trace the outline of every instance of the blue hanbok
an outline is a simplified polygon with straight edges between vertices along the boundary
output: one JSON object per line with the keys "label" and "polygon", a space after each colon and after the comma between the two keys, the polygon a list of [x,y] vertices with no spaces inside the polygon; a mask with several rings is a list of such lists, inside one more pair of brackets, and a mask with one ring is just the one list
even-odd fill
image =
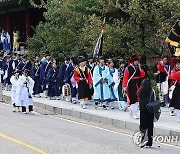
{"label": "blue hanbok", "polygon": [[52,66],[51,65],[51,61],[47,62],[49,61],[46,61],[42,63],[40,67],[40,71],[41,75],[40,74],[43,86],[43,89],[44,91],[47,90],[48,81],[47,80],[48,73]]}
{"label": "blue hanbok", "polygon": [[68,71],[68,67],[72,64],[68,64],[68,65],[64,63],[60,66],[60,68],[58,73],[58,77],[60,86],[60,94],[62,94],[62,86],[67,82],[67,78],[66,78],[68,74],[67,69]]}
{"label": "blue hanbok", "polygon": [[4,85],[10,85],[11,83],[10,84],[10,79],[13,73],[13,69],[11,64],[10,66],[10,63],[5,62],[3,65],[3,70],[4,74],[3,75]]}
{"label": "blue hanbok", "polygon": [[117,97],[114,87],[115,83],[113,79],[113,76],[115,72],[115,69],[113,68],[109,68],[110,75],[109,84],[110,98],[109,102],[112,102],[117,100],[117,98],[116,95]]}
{"label": "blue hanbok", "polygon": [[76,67],[75,67],[72,65],[71,65],[66,69],[64,78],[64,82],[69,84],[71,88],[71,93],[72,101],[76,101],[77,90],[75,85],[75,87],[72,86],[71,79],[73,77],[74,71]]}
{"label": "blue hanbok", "polygon": [[33,94],[34,95],[35,95],[39,94],[43,92],[42,88],[42,84],[40,74],[40,66],[33,66],[31,70],[31,77],[34,81]]}
{"label": "blue hanbok", "polygon": [[[99,65],[94,68],[93,76],[93,80],[94,94],[94,101],[97,102],[99,101],[104,102],[109,101],[110,97],[109,88],[109,83],[110,75],[109,68],[106,66],[101,67],[100,65]],[[103,85],[102,80],[105,80],[106,81]]]}
{"label": "blue hanbok", "polygon": [[58,78],[58,70],[56,69],[51,68],[48,73],[47,75],[48,87],[48,96],[51,97],[58,96],[58,91],[59,85],[57,84]]}
{"label": "blue hanbok", "polygon": [[30,72],[32,67],[32,63],[30,61],[26,61],[26,62],[21,61],[17,67],[17,68],[21,73],[23,69],[25,69],[29,70],[29,74],[27,75],[30,75]]}

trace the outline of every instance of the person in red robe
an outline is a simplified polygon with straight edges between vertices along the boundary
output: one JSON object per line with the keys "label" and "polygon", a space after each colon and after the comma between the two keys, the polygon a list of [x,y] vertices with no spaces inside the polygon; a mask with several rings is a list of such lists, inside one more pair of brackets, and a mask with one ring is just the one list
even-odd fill
{"label": "person in red robe", "polygon": [[74,78],[78,84],[78,97],[80,101],[80,106],[84,109],[86,109],[86,101],[90,99],[88,98],[91,98],[92,93],[91,95],[92,82],[93,84],[92,80],[91,71],[86,65],[86,58],[84,57],[80,57],[79,60],[79,66],[75,69],[74,74]]}
{"label": "person in red robe", "polygon": [[139,61],[141,57],[135,55],[131,57],[128,62],[129,65],[126,68],[124,72],[124,75],[122,84],[123,88],[127,95],[128,104],[130,105],[130,114],[134,119],[138,119],[139,118],[138,113],[139,99],[138,101],[137,91],[138,91],[141,84],[142,80],[145,76],[145,73],[143,69],[142,69],[140,64]]}
{"label": "person in red robe", "polygon": [[172,115],[174,111],[176,115],[178,119],[177,119],[179,123],[180,121],[180,58],[176,58],[171,61],[174,63],[174,69],[172,70],[170,75],[173,80],[173,85],[174,83],[175,87],[172,93],[172,99],[171,99],[169,107],[170,107],[171,111],[171,115]]}

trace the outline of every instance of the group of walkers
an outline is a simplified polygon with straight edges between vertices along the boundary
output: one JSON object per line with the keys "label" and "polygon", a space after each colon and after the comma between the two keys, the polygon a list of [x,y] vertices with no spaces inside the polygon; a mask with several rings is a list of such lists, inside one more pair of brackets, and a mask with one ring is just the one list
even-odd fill
{"label": "group of walkers", "polygon": [[[27,55],[22,55],[18,52],[0,52],[0,72],[1,76],[0,93],[0,101],[3,101],[2,92],[2,87],[7,91],[11,91],[11,100],[14,107],[14,113],[17,109],[20,113],[20,107],[22,108],[22,112],[26,114],[26,108],[29,107],[29,112],[33,115],[33,97],[45,97],[51,100],[58,100],[62,99],[64,87],[69,87],[71,92],[71,102],[74,104],[80,101],[80,106],[84,109],[86,109],[87,100],[94,100],[94,108],[102,107],[103,110],[114,109],[113,104],[117,102],[118,106],[121,111],[129,111],[132,118],[137,119],[139,118],[139,109],[140,111],[140,129],[145,137],[146,131],[148,136],[147,146],[152,146],[153,125],[154,117],[154,113],[149,113],[146,107],[149,101],[156,100],[157,95],[162,107],[167,106],[170,108],[170,114],[175,117],[175,114],[180,122],[180,58],[168,58],[168,56],[163,55],[154,67],[153,71],[156,79],[157,86],[153,88],[151,81],[148,77],[147,71],[142,68],[140,62],[141,56],[132,55],[127,62],[122,59],[118,59],[118,67],[116,68],[112,59],[106,60],[102,55],[95,63],[91,54],[86,57],[75,57],[65,56],[64,61],[60,66],[58,59],[52,58],[49,52],[45,53],[42,59],[39,54],[36,54],[33,64],[29,59]],[[156,94],[154,89],[152,89],[157,87],[158,90]]]}
{"label": "group of walkers", "polygon": [[[25,103],[20,103],[19,98],[27,97],[22,93],[26,91],[30,98],[30,101],[24,107],[28,104],[32,105],[32,96],[39,97],[44,96],[52,100],[57,100],[62,99],[63,85],[69,85],[71,93],[71,102],[74,104],[80,101],[81,108],[86,109],[86,105],[87,101],[93,99],[95,104],[95,108],[101,107],[105,110],[109,108],[114,109],[113,102],[118,102],[118,106],[120,110],[125,111],[129,110],[131,116],[135,119],[139,118],[138,112],[139,110],[139,99],[138,92],[143,80],[148,77],[146,71],[141,67],[140,62],[141,56],[137,56],[135,55],[130,58],[127,63],[123,59],[119,59],[118,64],[118,68],[114,68],[114,62],[111,58],[107,60],[102,56],[94,63],[92,55],[85,57],[82,56],[78,57],[73,57],[65,56],[64,63],[60,65],[58,59],[54,58],[47,52],[41,60],[40,55],[36,54],[33,65],[26,55],[22,55],[16,52],[9,52],[4,54],[2,51],[0,55],[1,82],[5,90],[12,90],[12,101],[17,106],[23,106]],[[180,80],[180,58],[169,59],[167,56],[162,56],[162,59],[154,66],[154,74],[156,78],[158,92],[158,96],[162,106],[170,106],[171,116],[177,115],[178,119],[180,118],[180,86],[179,88]],[[25,80],[23,85],[21,85],[21,79]],[[23,96],[18,98],[19,94],[20,92]],[[173,88],[173,92],[168,90]]]}

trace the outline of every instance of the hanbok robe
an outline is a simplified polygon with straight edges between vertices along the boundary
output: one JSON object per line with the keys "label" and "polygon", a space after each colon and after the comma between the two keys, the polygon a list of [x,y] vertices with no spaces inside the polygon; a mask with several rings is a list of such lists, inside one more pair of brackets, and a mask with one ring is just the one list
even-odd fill
{"label": "hanbok robe", "polygon": [[67,64],[63,63],[60,67],[58,74],[58,77],[60,85],[60,93],[62,93],[62,86],[65,84],[66,80],[66,73],[67,75],[66,71],[69,69],[67,68],[71,66],[71,64]]}
{"label": "hanbok robe", "polygon": [[17,84],[16,96],[15,105],[18,106],[24,106],[24,107],[28,106],[32,106],[33,104],[32,96],[33,92],[34,83],[33,79],[29,76],[28,77],[29,80],[28,83],[23,83],[25,82],[27,77],[23,75],[19,77]]}
{"label": "hanbok robe", "polygon": [[[120,69],[115,69],[115,72],[113,76],[113,79],[115,83],[115,86],[114,87],[116,92],[115,93],[118,100],[119,101],[124,101],[122,102],[126,101],[125,102],[127,101],[126,96],[123,90],[122,85],[122,79],[123,79],[124,71],[123,69],[119,68]],[[121,78],[119,77],[123,77]]]}
{"label": "hanbok robe", "polygon": [[113,77],[115,72],[115,68],[111,68],[113,69],[109,68],[110,77],[109,80],[109,86],[110,98],[109,102],[112,102],[117,100],[117,95],[114,87],[115,85],[115,81],[114,83]]}
{"label": "hanbok robe", "polygon": [[[92,85],[92,79],[91,75],[90,70],[89,68],[85,66],[82,70],[80,67],[77,67],[74,72],[74,78],[77,82],[78,84],[78,96],[79,100],[89,100],[89,99],[91,95],[91,91],[89,86]],[[82,80],[79,79],[82,78]]]}
{"label": "hanbok robe", "polygon": [[129,105],[131,105],[137,103],[139,101],[137,95],[137,91],[139,90],[142,80],[143,77],[144,79],[145,73],[143,69],[141,69],[141,72],[138,67],[134,67],[131,63],[129,66],[127,66],[124,72],[124,76],[122,85],[124,86],[122,87],[127,87],[127,96]]}
{"label": "hanbok robe", "polygon": [[[0,70],[3,71],[3,67],[4,61],[2,60],[0,60]],[[4,72],[0,74],[0,80],[2,84],[3,82],[3,76]]]}
{"label": "hanbok robe", "polygon": [[76,98],[77,92],[76,85],[77,84],[73,85],[72,80],[73,77],[74,79],[73,73],[74,75],[75,67],[72,65],[70,65],[67,69],[65,73],[65,78],[64,79],[65,83],[66,83],[70,84],[71,90],[71,94],[72,98]]}
{"label": "hanbok robe", "polygon": [[24,68],[25,69],[29,70],[29,74],[27,75],[30,75],[30,70],[31,72],[32,65],[31,61],[27,61],[25,62],[21,61],[18,66],[18,70],[21,72]]}
{"label": "hanbok robe", "polygon": [[[173,69],[171,73],[171,77],[174,81],[175,83],[176,81],[175,89],[174,89],[170,105],[169,107],[173,107],[178,110],[180,110],[180,74],[180,70],[174,69]],[[179,118],[180,116],[180,111],[179,112]]]}
{"label": "hanbok robe", "polygon": [[56,69],[51,68],[48,73],[47,77],[48,85],[48,96],[51,97],[58,96],[59,92],[58,94],[59,90],[59,85],[57,84],[58,82],[58,70]]}
{"label": "hanbok robe", "polygon": [[49,70],[52,68],[51,63],[51,61],[45,61],[44,63],[43,61],[40,67],[40,74],[43,86],[43,91],[47,90],[48,83],[47,78]]}
{"label": "hanbok robe", "polygon": [[31,76],[34,81],[33,95],[35,95],[39,94],[43,92],[42,87],[42,82],[40,76],[40,66],[35,67],[37,66],[33,66],[31,70]]}
{"label": "hanbok robe", "polygon": [[93,75],[94,67],[95,69],[95,64],[93,63],[94,64],[87,63],[87,66],[90,70],[92,75]]}
{"label": "hanbok robe", "polygon": [[18,79],[13,75],[12,77],[11,75],[10,81],[12,85],[11,92],[11,100],[12,104],[14,104],[16,100],[16,95],[17,87]]}
{"label": "hanbok robe", "polygon": [[4,71],[3,78],[5,86],[6,84],[10,85],[10,79],[13,73],[13,69],[11,64],[10,66],[10,63],[6,63],[6,61],[3,65],[3,73]]}
{"label": "hanbok robe", "polygon": [[[104,102],[109,101],[110,97],[109,88],[109,80],[110,76],[109,69],[107,66],[100,67],[102,66],[98,65],[94,68],[93,76],[93,80],[94,94],[94,100],[95,102],[99,101]],[[107,82],[103,84],[102,81],[102,80],[104,80]]]}

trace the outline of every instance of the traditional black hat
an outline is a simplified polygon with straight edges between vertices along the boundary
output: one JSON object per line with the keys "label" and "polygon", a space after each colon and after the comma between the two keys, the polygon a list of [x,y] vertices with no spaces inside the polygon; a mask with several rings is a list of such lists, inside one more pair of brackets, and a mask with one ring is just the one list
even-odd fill
{"label": "traditional black hat", "polygon": [[73,63],[73,64],[78,65],[78,58],[76,57],[72,57],[71,59]]}
{"label": "traditional black hat", "polygon": [[80,56],[79,59],[79,63],[87,61],[86,60],[86,58],[84,56]]}
{"label": "traditional black hat", "polygon": [[122,59],[118,59],[119,65],[124,64],[125,64],[125,61]]}
{"label": "traditional black hat", "polygon": [[100,60],[105,60],[104,56],[100,56],[99,59]]}
{"label": "traditional black hat", "polygon": [[47,52],[46,50],[45,57],[47,56],[51,56],[48,50]]}
{"label": "traditional black hat", "polygon": [[25,54],[21,56],[23,57],[21,58],[25,58],[29,57]]}
{"label": "traditional black hat", "polygon": [[88,54],[88,59],[93,59],[93,55],[92,54]]}

